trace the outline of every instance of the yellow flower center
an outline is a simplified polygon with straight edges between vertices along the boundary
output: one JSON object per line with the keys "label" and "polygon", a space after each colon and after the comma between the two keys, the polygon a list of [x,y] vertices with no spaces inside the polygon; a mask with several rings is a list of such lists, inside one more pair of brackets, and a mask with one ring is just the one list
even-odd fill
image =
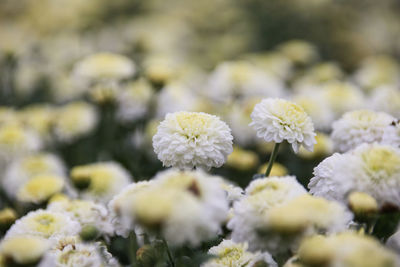
{"label": "yellow flower center", "polygon": [[177,121],[182,130],[182,134],[188,138],[189,139],[193,139],[198,138],[206,133],[208,128],[209,128],[211,123],[211,119],[208,115],[200,113],[185,112],[181,112],[176,115],[176,117]]}
{"label": "yellow flower center", "polygon": [[389,148],[383,147],[374,147],[362,153],[361,157],[365,165],[366,170],[372,174],[372,177],[375,177],[375,175],[382,171],[384,171],[386,175],[379,177],[383,179],[387,176],[390,176],[396,172],[400,171],[400,157],[393,151]]}

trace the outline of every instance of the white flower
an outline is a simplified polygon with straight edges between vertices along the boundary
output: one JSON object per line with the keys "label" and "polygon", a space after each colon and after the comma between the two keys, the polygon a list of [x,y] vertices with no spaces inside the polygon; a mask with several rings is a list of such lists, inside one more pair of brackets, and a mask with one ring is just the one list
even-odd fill
{"label": "white flower", "polygon": [[351,267],[382,266],[395,267],[400,263],[397,255],[382,245],[379,241],[368,235],[363,235],[353,232],[345,232],[334,235],[325,236],[317,235],[306,239],[302,242],[298,251],[298,263],[302,266],[332,266]]}
{"label": "white flower", "polygon": [[140,234],[137,232],[143,232],[140,228],[136,226],[132,217],[131,210],[131,202],[137,193],[151,186],[155,182],[151,180],[149,181],[142,181],[137,183],[133,183],[127,186],[114,196],[112,200],[108,203],[108,207],[110,214],[111,220],[115,230],[116,234],[120,235],[124,237],[128,237],[129,233],[133,228],[135,230],[136,234]]}
{"label": "white flower", "polygon": [[338,120],[333,123],[333,131],[331,135],[336,151],[345,152],[354,148],[363,143],[381,142],[385,129],[396,119],[388,114],[381,112],[376,112],[368,110],[356,110],[344,114],[341,119]]}
{"label": "white flower", "polygon": [[74,72],[74,75],[87,79],[119,79],[126,78],[133,75],[135,72],[135,66],[133,62],[128,58],[124,56],[116,54],[103,52],[103,53],[94,54],[87,57],[83,59],[75,65],[73,72]]}
{"label": "white flower", "polygon": [[29,129],[21,125],[14,122],[15,123],[7,123],[0,126],[0,162],[3,166],[0,167],[5,168],[4,165],[17,158],[28,154],[40,150],[42,146],[42,140],[40,140],[37,134]]}
{"label": "white flower", "polygon": [[314,126],[310,118],[303,109],[303,108],[292,102],[281,99],[268,98],[263,100],[258,104],[255,107],[251,115],[252,121],[250,124],[257,132],[257,136],[264,139],[267,142],[271,142],[280,143],[285,140],[289,142],[292,146],[293,150],[297,153],[301,144],[308,150],[312,151],[314,144],[316,143],[315,138]]}
{"label": "white flower", "polygon": [[73,141],[78,138],[91,132],[97,124],[98,118],[96,109],[91,105],[87,103],[78,101],[76,102],[72,102],[60,108],[55,116],[54,132],[58,140],[68,143]]}
{"label": "white flower", "polygon": [[131,176],[128,171],[119,164],[111,161],[109,162],[103,162],[95,163],[74,167],[71,171],[71,177],[75,185],[85,187],[81,189],[81,195],[83,199],[87,199],[99,201],[105,203],[109,201],[126,186],[129,185],[132,180]]}
{"label": "white flower", "polygon": [[273,208],[290,200],[307,193],[303,186],[296,181],[295,177],[289,176],[284,177],[271,177],[252,181],[246,189],[246,195],[234,203],[233,210],[233,217],[228,223],[228,228],[232,230],[232,240],[236,242],[248,242],[250,251],[265,250],[268,246],[268,249],[277,249],[272,242],[267,242],[263,237],[259,235],[258,230],[263,224],[265,215]]}
{"label": "white flower", "polygon": [[[159,231],[171,245],[181,245],[187,243],[193,245],[197,245],[202,241],[209,239],[216,235],[220,230],[221,224],[227,219],[228,211],[228,203],[227,196],[222,187],[220,178],[211,176],[199,170],[195,171],[180,171],[171,169],[160,173],[154,178],[152,183],[148,185],[144,184],[145,188],[134,188],[129,198],[124,198],[129,201],[123,206],[121,213],[128,212],[133,220],[141,226],[146,229]],[[124,206],[130,208],[128,211]]]}
{"label": "white flower", "polygon": [[204,92],[207,96],[216,101],[223,102],[234,100],[236,98],[259,97],[277,97],[281,95],[284,88],[283,83],[278,79],[249,63],[244,61],[240,61],[236,62],[224,62],[219,65],[210,76]]}
{"label": "white flower", "polygon": [[66,173],[64,164],[59,157],[53,154],[43,153],[35,153],[37,154],[28,155],[18,159],[12,162],[8,167],[5,173],[4,177],[2,181],[2,185],[7,194],[11,197],[15,197],[20,187],[30,180],[34,176],[46,174],[60,176],[65,176]]}
{"label": "white flower", "polygon": [[77,266],[82,267],[118,267],[119,265],[117,261],[111,257],[111,255],[101,246],[97,243],[89,244],[79,243],[74,244],[68,244],[68,245],[53,249],[46,253],[41,261],[38,265],[38,267],[73,267]]}
{"label": "white flower", "polygon": [[246,243],[236,243],[230,240],[224,240],[218,245],[210,248],[208,254],[209,254],[217,258],[214,258],[201,265],[201,267],[234,267],[238,266],[243,267],[252,267],[256,262],[261,262],[268,265],[261,265],[268,267],[276,267],[277,265],[270,254],[266,252],[257,252],[253,253],[247,250],[249,245]]}
{"label": "white flower", "polygon": [[7,258],[12,259],[15,263],[23,265],[26,264],[33,264],[37,262],[42,256],[50,247],[50,242],[44,238],[36,236],[31,236],[12,236],[8,238],[2,240],[0,244],[0,255]]}
{"label": "white flower", "polygon": [[309,185],[310,190],[313,194],[345,202],[349,193],[356,191],[365,193],[373,197],[381,207],[387,205],[394,205],[400,207],[400,150],[394,147],[373,143],[375,144],[364,144],[344,154],[334,154],[334,160],[329,158],[325,160],[318,166],[314,172],[315,177],[312,178]]}
{"label": "white flower", "polygon": [[148,106],[153,95],[153,91],[150,84],[149,84],[143,80],[139,80],[128,85],[119,92],[116,97],[118,105],[117,116],[118,119],[124,122],[127,121],[132,121],[140,118],[144,116],[148,110]]}
{"label": "white flower", "polygon": [[38,236],[51,239],[67,235],[74,235],[78,234],[81,228],[79,223],[76,221],[71,219],[67,214],[63,213],[55,212],[44,210],[37,210],[31,212],[17,220],[7,232],[5,237],[11,237],[17,235],[27,235]]}
{"label": "white flower", "polygon": [[77,200],[55,201],[48,205],[47,210],[57,212],[64,212],[68,214],[72,219],[79,221],[82,227],[87,225],[96,227],[99,232],[109,235],[113,234],[114,230],[111,220],[110,215],[106,207],[102,204],[93,202],[94,201],[88,201],[76,199]]}
{"label": "white flower", "polygon": [[382,111],[392,115],[393,116],[399,118],[400,116],[400,93],[399,89],[395,86],[383,85],[385,86],[380,86],[375,89],[372,93],[369,99],[369,106],[377,111]]}
{"label": "white flower", "polygon": [[190,169],[194,167],[202,167],[209,169],[212,167],[220,167],[226,160],[228,155],[233,151],[232,144],[232,136],[229,126],[216,116],[200,112],[176,112],[167,114],[166,119],[159,124],[157,132],[153,138],[153,148],[158,157],[163,163],[164,166],[171,166],[183,169]]}
{"label": "white flower", "polygon": [[323,197],[330,200],[343,200],[343,193],[337,190],[337,182],[333,178],[336,170],[341,168],[348,164],[354,164],[353,158],[347,154],[343,154],[335,153],[331,156],[326,158],[316,167],[315,167],[313,172],[314,176],[310,181],[308,185],[311,194],[318,196]]}
{"label": "white flower", "polygon": [[390,57],[383,55],[378,55],[367,58],[363,61],[360,67],[356,72],[354,76],[355,80],[362,86],[367,89],[373,89],[381,85],[389,84],[390,85],[398,85],[400,82],[399,75],[400,71],[400,67],[397,61]]}

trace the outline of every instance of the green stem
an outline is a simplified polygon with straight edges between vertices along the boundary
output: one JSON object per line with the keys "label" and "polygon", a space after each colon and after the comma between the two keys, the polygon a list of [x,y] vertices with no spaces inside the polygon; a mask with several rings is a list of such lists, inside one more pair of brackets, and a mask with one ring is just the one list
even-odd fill
{"label": "green stem", "polygon": [[138,250],[137,237],[135,232],[133,230],[129,235],[129,259],[132,267],[134,267],[138,265],[136,259],[136,251]]}
{"label": "green stem", "polygon": [[169,260],[171,267],[175,267],[175,263],[170,250],[168,246],[167,241],[163,238],[162,240],[166,249]]}
{"label": "green stem", "polygon": [[269,160],[267,169],[265,175],[267,177],[268,177],[272,169],[273,163],[275,162],[278,152],[280,144],[281,143],[275,143],[274,148],[271,155]]}

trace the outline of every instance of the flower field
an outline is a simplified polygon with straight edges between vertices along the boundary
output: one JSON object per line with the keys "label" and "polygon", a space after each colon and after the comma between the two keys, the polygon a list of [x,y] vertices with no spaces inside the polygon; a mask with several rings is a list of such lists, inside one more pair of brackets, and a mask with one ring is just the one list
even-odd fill
{"label": "flower field", "polygon": [[373,1],[297,0],[273,1],[245,0],[184,1],[138,0],[92,1],[70,0],[2,0],[0,6],[0,267],[356,267],[400,267],[400,4],[394,0]]}

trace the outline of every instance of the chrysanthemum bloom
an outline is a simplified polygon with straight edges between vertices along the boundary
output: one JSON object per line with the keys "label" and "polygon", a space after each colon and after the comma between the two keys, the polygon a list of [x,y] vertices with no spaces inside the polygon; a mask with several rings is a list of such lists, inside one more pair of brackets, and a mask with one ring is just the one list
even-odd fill
{"label": "chrysanthemum bloom", "polygon": [[46,142],[51,142],[51,128],[54,121],[54,114],[55,109],[51,106],[46,104],[38,104],[36,105],[31,105],[26,107],[19,112],[20,120],[27,125],[32,129],[34,129],[37,134]]}
{"label": "chrysanthemum bloom", "polygon": [[228,102],[237,99],[243,99],[251,97],[266,97],[268,96],[277,97],[281,95],[284,87],[283,82],[254,65],[245,61],[237,61],[235,62],[224,62],[218,65],[214,71],[210,76],[204,92],[210,98],[218,102]]}
{"label": "chrysanthemum bloom", "polygon": [[85,58],[78,62],[74,68],[74,75],[87,79],[93,80],[104,79],[120,79],[129,77],[135,73],[135,66],[133,62],[128,58],[124,56],[116,54],[104,52],[92,55]]}
{"label": "chrysanthemum bloom", "polygon": [[129,185],[132,180],[131,176],[128,171],[119,164],[115,162],[101,162],[99,163],[95,163],[74,167],[71,171],[71,178],[75,185],[81,190],[81,194],[84,199],[94,200],[106,203],[112,199],[114,195],[121,191],[125,186]]}
{"label": "chrysanthemum bloom", "polygon": [[310,235],[313,233],[320,233],[325,232],[329,233],[341,231],[345,229],[352,218],[351,212],[347,210],[345,206],[335,201],[329,201],[325,199],[304,194],[285,203],[272,208],[266,215],[263,223],[260,228],[267,236],[272,236],[283,235],[287,238],[292,234],[292,241],[296,240],[306,235]]}
{"label": "chrysanthemum bloom", "polygon": [[37,153],[25,156],[13,161],[7,168],[4,176],[2,181],[2,185],[8,196],[12,198],[16,197],[17,193],[21,187],[34,177],[40,175],[52,175],[60,177],[64,177],[66,174],[65,166],[59,157],[55,155],[47,153]]}
{"label": "chrysanthemum bloom", "polygon": [[34,236],[27,236],[12,236],[8,238],[4,239],[0,242],[0,255],[4,256],[9,262],[11,259],[11,264],[22,264],[20,265],[29,264],[34,264],[38,262],[46,251],[50,248],[50,242],[46,239],[42,237]]}
{"label": "chrysanthemum bloom", "polygon": [[75,235],[79,233],[80,229],[80,223],[70,218],[67,214],[63,213],[55,212],[44,210],[37,210],[31,212],[17,220],[7,232],[6,234],[6,238],[11,237],[17,235],[30,235],[42,237],[47,238],[56,238],[60,236],[69,235]]}
{"label": "chrysanthemum bloom", "polygon": [[208,169],[222,166],[227,159],[227,156],[233,151],[231,130],[228,125],[216,116],[200,112],[178,112],[168,114],[163,122],[161,122],[156,133],[153,138],[153,148],[158,157],[163,163],[163,165],[168,167],[172,166],[182,169],[191,169],[195,167],[201,167]]}
{"label": "chrysanthemum bloom", "polygon": [[175,169],[171,169],[160,173],[149,183],[145,183],[137,184],[128,191],[123,192],[121,197],[115,198],[110,204],[115,210],[119,219],[130,216],[133,223],[145,229],[150,233],[158,233],[173,245],[179,245],[186,244],[197,245],[202,241],[206,240],[214,236],[220,229],[222,223],[227,219],[228,209],[228,198],[226,193],[223,189],[223,185],[220,177],[213,177],[199,170],[195,171],[180,171]]}
{"label": "chrysanthemum bloom", "polygon": [[352,232],[345,232],[336,235],[326,236],[317,235],[304,240],[301,244],[298,253],[298,259],[300,264],[304,264],[306,266],[338,266],[349,267],[382,266],[394,267],[399,265],[399,260],[396,254],[386,248],[379,243],[379,241],[370,236],[357,234]]}
{"label": "chrysanthemum bloom", "polygon": [[93,130],[97,123],[98,119],[97,112],[95,108],[91,105],[87,103],[77,101],[79,102],[72,102],[60,108],[57,112],[55,116],[54,132],[58,140],[68,143],[73,141],[80,137],[89,133]]}
{"label": "chrysanthemum bloom", "polygon": [[258,231],[263,224],[265,217],[272,208],[282,204],[306,193],[306,190],[296,181],[295,177],[288,176],[284,177],[271,177],[262,179],[258,179],[250,183],[250,184],[246,189],[245,196],[234,203],[233,210],[233,218],[229,221],[228,226],[232,231],[232,240],[236,242],[247,242],[251,251],[263,250],[272,248],[276,250],[278,245],[277,242],[270,242],[260,235]]}
{"label": "chrysanthemum bloom", "polygon": [[360,67],[356,72],[354,76],[355,80],[364,88],[371,90],[381,85],[398,85],[400,81],[399,76],[400,70],[400,66],[397,61],[393,58],[383,55],[377,55],[370,57],[363,61]]}
{"label": "chrysanthemum bloom", "polygon": [[331,135],[336,150],[340,152],[345,152],[358,146],[363,143],[381,142],[385,129],[396,119],[388,114],[381,112],[376,112],[368,110],[356,110],[344,114],[341,119],[338,120],[333,123],[333,131]]}
{"label": "chrysanthemum bloom", "polygon": [[24,202],[33,203],[39,204],[47,200],[52,196],[60,192],[64,189],[66,183],[64,178],[56,175],[45,174],[35,176],[24,184],[18,189],[17,195],[17,200]]}
{"label": "chrysanthemum bloom", "polygon": [[[201,267],[229,267],[233,266],[250,267],[255,266],[256,263],[266,267],[276,267],[277,265],[270,254],[266,252],[257,252],[253,253],[247,250],[249,245],[246,243],[236,243],[230,240],[224,240],[218,245],[210,248],[208,253],[216,258],[214,258],[201,265]],[[260,264],[263,263],[263,265]]]}
{"label": "chrysanthemum bloom", "polygon": [[77,199],[73,200],[65,199],[67,200],[54,201],[48,205],[47,210],[57,212],[63,212],[67,213],[70,217],[76,220],[81,224],[82,228],[88,226],[95,227],[100,233],[109,235],[113,234],[114,230],[111,220],[109,212],[105,206],[100,203],[96,203],[92,201],[82,200]]}
{"label": "chrysanthemum bloom", "polygon": [[381,208],[387,205],[394,205],[400,208],[400,149],[386,145],[374,144],[364,144],[344,154],[335,154],[321,162],[314,170],[314,176],[310,181],[308,186],[312,194],[330,199],[341,201],[347,203],[347,195],[354,191],[366,193],[375,199]]}
{"label": "chrysanthemum bloom", "polygon": [[311,62],[317,58],[318,56],[318,52],[317,50],[312,44],[305,41],[299,40],[291,40],[287,42],[286,42],[281,45],[280,45],[279,49],[284,55],[295,63],[300,64],[307,64]]}
{"label": "chrysanthemum bloom", "polygon": [[90,267],[94,266],[99,267],[119,267],[117,260],[113,258],[111,254],[107,251],[105,247],[96,242],[97,243],[82,243],[68,244],[54,248],[50,250],[44,255],[42,260],[38,265],[38,267],[49,267],[53,266],[62,267],[71,267],[75,266]]}
{"label": "chrysanthemum bloom", "polygon": [[297,153],[301,145],[305,147],[307,150],[312,151],[315,143],[316,143],[315,138],[314,126],[310,118],[303,109],[303,108],[292,102],[281,99],[269,98],[263,100],[258,104],[255,107],[251,115],[252,121],[250,124],[257,132],[257,136],[264,139],[267,142],[281,143],[285,140],[292,145],[293,150]]}
{"label": "chrysanthemum bloom", "polygon": [[[0,126],[0,164],[4,165],[17,158],[25,155],[39,150],[42,146],[42,141],[36,133],[30,129],[14,122],[6,124]],[[4,169],[6,166],[0,166]]]}
{"label": "chrysanthemum bloom", "polygon": [[368,101],[371,108],[377,111],[382,111],[387,113],[397,118],[400,118],[400,92],[397,86],[383,85],[385,86],[380,86],[373,91]]}

